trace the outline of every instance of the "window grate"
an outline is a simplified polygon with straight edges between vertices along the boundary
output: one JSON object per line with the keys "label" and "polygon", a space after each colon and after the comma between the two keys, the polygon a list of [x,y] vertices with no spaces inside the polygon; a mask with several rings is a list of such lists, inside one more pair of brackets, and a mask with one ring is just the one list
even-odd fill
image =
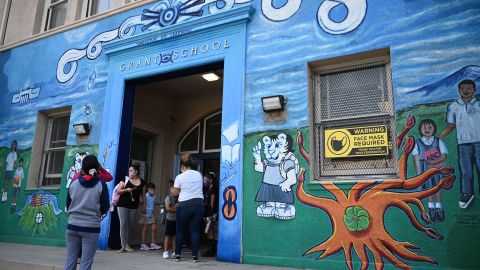
{"label": "window grate", "polygon": [[[316,179],[324,177],[340,177],[374,175],[390,175],[398,173],[395,142],[395,124],[393,114],[392,80],[389,65],[383,62],[374,63],[319,72],[314,76],[314,116],[315,170],[314,174]],[[326,158],[322,150],[325,149],[324,134],[327,129],[358,127],[381,124],[387,125],[387,132],[389,140],[389,155],[385,156]]]}

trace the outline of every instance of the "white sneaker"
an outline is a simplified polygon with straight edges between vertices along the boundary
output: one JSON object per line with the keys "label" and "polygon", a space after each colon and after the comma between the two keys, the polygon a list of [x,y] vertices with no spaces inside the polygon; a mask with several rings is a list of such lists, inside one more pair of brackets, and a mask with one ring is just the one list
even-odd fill
{"label": "white sneaker", "polygon": [[170,258],[169,251],[164,251],[163,254],[163,259],[169,259]]}
{"label": "white sneaker", "polygon": [[276,208],[277,210],[277,212],[275,212],[275,218],[283,220],[293,219],[294,218],[296,214],[296,210],[294,206],[289,204],[283,203],[282,203]]}
{"label": "white sneaker", "polygon": [[258,206],[256,210],[257,216],[262,217],[273,217],[275,214],[275,208],[271,203],[267,202],[266,203],[262,203],[260,206]]}

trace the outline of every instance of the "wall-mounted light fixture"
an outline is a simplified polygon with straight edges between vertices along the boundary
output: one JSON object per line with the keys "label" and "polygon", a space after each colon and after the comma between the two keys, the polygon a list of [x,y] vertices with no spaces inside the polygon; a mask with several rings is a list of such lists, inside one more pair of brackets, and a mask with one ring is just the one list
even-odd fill
{"label": "wall-mounted light fixture", "polygon": [[282,111],[285,109],[286,99],[283,95],[276,95],[274,96],[262,97],[262,105],[264,112]]}
{"label": "wall-mounted light fixture", "polygon": [[90,124],[88,123],[79,123],[77,124],[73,124],[73,127],[76,135],[80,136],[84,136],[89,135],[90,131]]}
{"label": "wall-mounted light fixture", "polygon": [[216,74],[212,72],[204,74],[200,75],[206,80],[210,82],[213,81],[217,81],[220,77]]}

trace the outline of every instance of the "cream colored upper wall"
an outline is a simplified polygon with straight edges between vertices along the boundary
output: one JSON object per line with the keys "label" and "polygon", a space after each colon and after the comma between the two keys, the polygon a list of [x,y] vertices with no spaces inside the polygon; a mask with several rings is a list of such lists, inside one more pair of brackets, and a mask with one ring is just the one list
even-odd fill
{"label": "cream colored upper wall", "polygon": [[4,43],[7,44],[16,42],[27,38],[32,36],[35,20],[35,15],[37,11],[37,7],[39,0],[13,0],[11,3],[9,16],[7,25],[5,33],[5,38]]}

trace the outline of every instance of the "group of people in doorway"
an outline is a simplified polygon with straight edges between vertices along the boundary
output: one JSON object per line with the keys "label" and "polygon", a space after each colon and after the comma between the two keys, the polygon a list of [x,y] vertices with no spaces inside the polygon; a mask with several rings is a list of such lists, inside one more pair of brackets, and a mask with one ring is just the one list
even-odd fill
{"label": "group of people in doorway", "polygon": [[[215,234],[218,205],[218,184],[214,172],[209,172],[204,175],[193,169],[192,156],[186,153],[182,158],[180,164],[181,173],[177,176],[164,201],[164,207],[160,210],[165,212],[165,230],[163,259],[170,258],[180,262],[182,253],[182,248],[186,245],[190,245],[192,253],[191,261],[197,262],[202,231],[208,236],[209,246],[208,250],[201,254],[205,257],[216,257],[216,238]],[[76,269],[77,263],[80,263],[80,269],[91,269],[100,232],[100,223],[110,208],[110,204],[108,189],[106,183],[112,180],[112,175],[100,165],[95,155],[89,155],[83,158],[81,172],[74,177],[68,191],[66,209],[69,216],[66,234],[67,256],[64,269]],[[135,250],[128,244],[129,234],[136,222],[137,210],[141,211],[142,215],[139,221],[142,226],[140,250],[157,250],[162,248],[156,242],[156,230],[157,212],[155,208],[156,199],[155,192],[156,184],[146,182],[140,178],[140,169],[138,165],[131,165],[124,180],[120,181],[116,188],[119,197],[116,203],[120,226],[121,253]],[[151,242],[147,245],[146,236],[149,228],[151,232]]]}

